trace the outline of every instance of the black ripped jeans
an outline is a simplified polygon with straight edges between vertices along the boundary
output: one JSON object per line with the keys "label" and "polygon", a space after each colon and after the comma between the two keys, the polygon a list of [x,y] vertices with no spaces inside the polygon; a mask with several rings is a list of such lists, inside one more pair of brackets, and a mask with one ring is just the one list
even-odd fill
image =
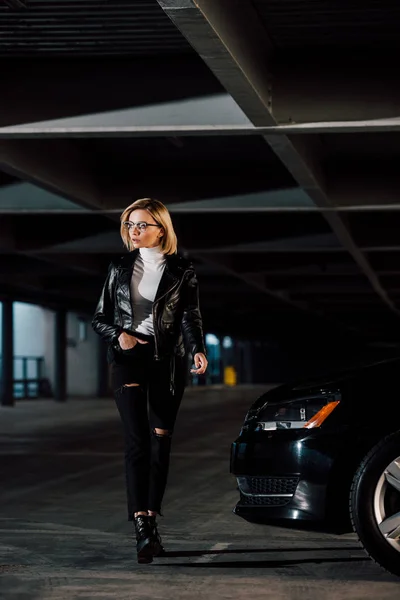
{"label": "black ripped jeans", "polygon": [[[180,357],[170,357],[158,361],[154,361],[154,347],[153,338],[149,337],[150,342],[146,344],[137,343],[133,350],[117,352],[111,366],[111,384],[122,423],[125,442],[125,465],[128,511],[128,519],[132,520],[135,513],[153,511],[161,515],[161,506],[166,486],[169,467],[172,434],[185,386],[185,359]],[[170,390],[171,368],[174,373],[174,393]],[[163,434],[156,434],[156,429],[165,430]],[[126,386],[136,382],[139,386]]]}

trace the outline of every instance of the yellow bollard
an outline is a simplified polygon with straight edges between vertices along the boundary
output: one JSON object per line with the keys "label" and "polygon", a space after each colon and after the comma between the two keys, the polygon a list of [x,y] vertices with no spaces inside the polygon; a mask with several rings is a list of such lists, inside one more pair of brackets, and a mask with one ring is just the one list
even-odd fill
{"label": "yellow bollard", "polygon": [[235,386],[237,383],[237,376],[235,368],[232,366],[226,366],[224,370],[224,384],[230,386]]}

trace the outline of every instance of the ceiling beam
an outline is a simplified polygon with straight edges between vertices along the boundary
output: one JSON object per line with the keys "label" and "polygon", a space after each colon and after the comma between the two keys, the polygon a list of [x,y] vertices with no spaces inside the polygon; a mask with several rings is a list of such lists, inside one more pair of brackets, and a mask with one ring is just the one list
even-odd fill
{"label": "ceiling beam", "polygon": [[98,276],[103,277],[110,261],[110,257],[104,258],[103,256],[99,257],[84,253],[78,254],[63,254],[54,252],[49,254],[41,252],[37,257],[34,253],[29,254],[32,257],[52,265],[52,272],[54,273],[54,267],[61,267],[64,269],[91,276]]}
{"label": "ceiling beam", "polygon": [[335,121],[316,121],[315,116],[305,123],[275,124],[264,126],[233,124],[163,125],[104,125],[100,126],[80,125],[49,125],[45,123],[38,125],[24,125],[0,126],[0,139],[42,139],[133,138],[169,137],[174,138],[187,137],[238,136],[245,137],[271,134],[278,135],[301,135],[308,134],[315,135],[327,133],[392,133],[400,131],[400,121],[399,117],[368,119],[342,119]]}
{"label": "ceiling beam", "polygon": [[77,146],[65,140],[61,142],[56,140],[48,141],[32,140],[28,141],[16,140],[0,140],[0,168],[11,175],[38,185],[49,191],[88,207],[95,208],[105,208],[101,206],[100,193],[96,186],[94,178],[87,168],[87,162]]}
{"label": "ceiling beam", "polygon": [[[7,126],[19,124],[31,124],[49,120],[114,111],[172,101],[176,101],[222,93],[223,89],[198,57],[194,54],[186,56],[169,57],[167,61],[160,61],[159,57],[142,57],[138,59],[123,57],[84,57],[63,59],[38,57],[15,59],[8,57],[0,61],[1,84],[0,105],[0,126]],[[188,73],[196,75],[188,78]]]}
{"label": "ceiling beam", "polygon": [[[273,50],[265,29],[251,3],[243,0],[157,0],[160,5],[215,75],[227,91],[239,105],[253,124],[257,126],[276,126],[277,122],[272,113],[272,90],[271,67]],[[302,136],[291,137],[286,135],[266,134],[264,138],[294,178],[316,205],[325,207],[334,205],[326,192],[322,164],[323,151],[315,135],[311,143]],[[372,287],[386,305],[399,316],[400,312],[392,301],[363,253],[353,240],[344,220],[338,213],[330,212],[324,215],[340,242],[347,250],[367,277]]]}
{"label": "ceiling beam", "polygon": [[271,69],[273,79],[271,108],[277,123],[295,124],[312,123],[316,125],[329,122],[332,126],[347,121],[366,122],[371,121],[377,124],[380,120],[397,123],[400,112],[400,84],[392,74],[397,69],[395,53],[386,52],[384,56],[371,47],[371,52],[330,52],[330,54],[306,51],[299,49],[288,51],[281,50],[275,54]]}
{"label": "ceiling beam", "polygon": [[21,279],[17,282],[10,283],[6,278],[0,278],[0,301],[7,300],[32,303],[55,310],[62,308],[68,311],[75,311],[83,313],[89,317],[93,315],[93,302],[81,296],[78,298],[70,298],[64,294],[54,294],[52,291],[41,289],[36,286],[26,286]]}
{"label": "ceiling beam", "polygon": [[[390,157],[382,153],[382,140],[367,139],[361,138],[359,147],[354,147],[353,156],[346,155],[341,158],[339,163],[334,158],[328,160],[329,170],[327,182],[330,197],[340,211],[350,208],[350,211],[377,209],[383,211],[397,210],[400,206],[399,190],[400,186],[400,178],[398,166],[399,159],[396,148]],[[362,152],[365,148],[361,148],[362,142],[374,145],[374,149],[370,155],[362,157]],[[346,140],[342,141],[342,151],[346,151]],[[353,157],[358,152],[359,156],[356,162]],[[390,139],[386,138],[390,145]]]}
{"label": "ceiling beam", "polygon": [[[103,208],[100,193],[79,149],[66,140],[61,143],[54,141],[46,142],[36,141],[0,140],[0,166],[5,172],[43,188],[91,209]],[[45,264],[52,264],[54,270],[61,262],[48,254],[34,253],[40,250],[50,248],[66,240],[70,241],[91,233],[87,228],[81,228],[79,215],[76,219],[76,223],[79,227],[60,228],[61,221],[52,224],[43,232],[46,216],[37,215],[37,223],[34,230],[32,223],[33,213],[28,218],[30,224],[26,223],[27,217],[19,210],[17,220],[9,220],[10,216],[1,216],[0,229],[4,228],[4,235],[0,235],[0,253],[6,254],[12,251],[21,256],[31,256]],[[70,271],[92,275],[97,275],[97,268],[90,258],[84,262],[77,264],[72,261],[65,265]],[[27,292],[36,295],[45,290],[27,285]],[[109,230],[107,219],[116,220],[116,215],[105,216],[105,231]],[[52,304],[57,301],[57,295],[50,294]],[[93,218],[102,219],[100,215],[93,215]],[[58,218],[69,219],[66,214]],[[86,220],[91,216],[85,211]],[[19,219],[24,219],[19,227]]]}
{"label": "ceiling beam", "polygon": [[5,230],[10,230],[13,234],[10,242],[11,246],[2,248],[3,253],[11,250],[24,253],[38,253],[53,249],[66,244],[76,244],[85,247],[85,240],[90,240],[94,232],[107,235],[114,233],[114,229],[118,229],[118,225],[106,217],[86,213],[80,217],[62,214],[57,217],[44,215],[32,215],[28,218],[24,215],[14,216],[2,216]]}
{"label": "ceiling beam", "polygon": [[[245,222],[240,213],[207,215],[198,213],[193,220],[191,214],[179,214],[173,215],[174,228],[181,244],[187,250],[212,255],[219,247],[222,252],[232,253],[237,252],[244,256],[248,251],[260,255],[264,252],[274,251],[295,252],[304,249],[311,252],[333,247],[336,251],[344,252],[340,245],[332,244],[331,237],[336,242],[325,221],[317,214],[294,215],[290,218],[279,215],[261,215],[247,210]],[[9,214],[1,216],[6,231],[8,222],[18,234],[16,248],[22,250],[38,251],[56,253],[119,253],[124,250],[119,231],[119,219],[110,220],[106,215],[100,214],[96,211],[71,214],[67,211],[59,213],[32,213],[28,216],[22,211],[17,214]],[[302,236],[304,231],[308,232],[308,236]],[[248,259],[243,259],[248,265]]]}
{"label": "ceiling beam", "polygon": [[24,256],[13,252],[8,254],[0,254],[0,272],[2,276],[20,277],[23,281],[27,277],[38,275],[49,275],[54,271],[54,267],[47,265],[41,261],[37,260],[33,257]]}
{"label": "ceiling beam", "polygon": [[17,0],[4,0],[5,4],[10,8],[14,10],[27,10],[28,6],[27,5],[27,1]]}
{"label": "ceiling beam", "polygon": [[[237,206],[218,207],[220,206],[199,207],[195,206],[191,207],[187,206],[181,207],[177,206],[169,207],[170,214],[186,214],[190,215],[203,214],[248,214],[249,212],[256,213],[284,213],[288,214],[299,213],[321,213],[330,212],[347,213],[384,212],[388,213],[400,211],[400,207],[399,198],[392,197],[392,202],[396,202],[396,204],[366,204],[354,205],[346,204],[328,207],[310,206],[255,206],[250,204],[239,207]],[[93,213],[93,210],[86,209],[30,208],[4,208],[0,207],[0,215],[41,215],[75,215],[80,216],[88,212]],[[118,208],[100,209],[95,211],[97,215],[115,215],[120,216],[126,206],[121,206]],[[347,200],[342,198],[344,202]]]}

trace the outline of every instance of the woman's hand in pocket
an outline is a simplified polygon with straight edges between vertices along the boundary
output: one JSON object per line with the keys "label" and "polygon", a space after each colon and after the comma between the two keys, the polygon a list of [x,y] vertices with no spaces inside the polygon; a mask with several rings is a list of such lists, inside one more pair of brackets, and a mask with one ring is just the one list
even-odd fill
{"label": "woman's hand in pocket", "polygon": [[125,332],[122,332],[118,338],[118,341],[120,346],[122,350],[126,350],[133,349],[136,345],[138,343],[145,344],[149,343],[147,342],[139,339]]}

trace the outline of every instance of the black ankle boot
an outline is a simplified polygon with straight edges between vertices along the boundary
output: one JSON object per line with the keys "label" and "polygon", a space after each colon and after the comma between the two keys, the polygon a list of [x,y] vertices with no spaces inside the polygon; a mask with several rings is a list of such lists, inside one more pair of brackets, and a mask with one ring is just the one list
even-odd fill
{"label": "black ankle boot", "polygon": [[153,553],[152,532],[149,523],[149,519],[147,515],[139,515],[134,518],[134,522],[137,544],[137,555],[138,563],[148,563],[152,562],[153,558]]}
{"label": "black ankle boot", "polygon": [[156,516],[149,516],[148,518],[152,541],[153,549],[153,556],[161,556],[165,553],[165,549],[162,545],[162,541],[161,537],[158,532],[156,518]]}

